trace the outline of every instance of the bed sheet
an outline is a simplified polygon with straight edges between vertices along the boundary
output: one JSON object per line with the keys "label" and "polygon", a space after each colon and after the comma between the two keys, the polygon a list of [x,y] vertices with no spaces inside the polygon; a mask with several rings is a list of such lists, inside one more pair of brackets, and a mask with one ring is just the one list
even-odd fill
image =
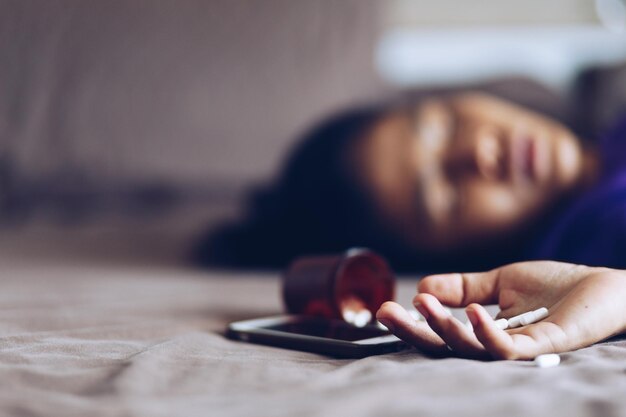
{"label": "bed sheet", "polygon": [[[460,415],[479,416],[617,416],[626,414],[626,342],[617,340],[562,355],[562,364],[557,368],[539,369],[529,362],[482,362],[452,358],[430,359],[413,350],[357,360],[339,359],[228,340],[222,333],[229,321],[281,313],[278,272],[248,273],[194,270],[180,266],[112,265],[90,261],[74,263],[0,257],[0,415],[17,416],[347,416]],[[401,280],[398,300],[409,303],[414,289],[414,279]]]}

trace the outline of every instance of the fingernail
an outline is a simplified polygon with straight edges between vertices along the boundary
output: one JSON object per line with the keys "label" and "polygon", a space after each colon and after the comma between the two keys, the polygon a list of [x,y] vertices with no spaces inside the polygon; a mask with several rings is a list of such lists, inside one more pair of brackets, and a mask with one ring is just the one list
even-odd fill
{"label": "fingernail", "polygon": [[424,319],[428,320],[429,316],[430,316],[429,312],[425,309],[425,307],[420,304],[416,304],[415,307],[424,318]]}
{"label": "fingernail", "polygon": [[477,325],[478,321],[478,317],[475,311],[473,310],[468,310],[467,309],[466,314],[469,320],[473,327],[474,327]]}
{"label": "fingernail", "polygon": [[384,326],[391,332],[393,333],[395,329],[394,325],[388,320],[386,319],[378,319],[379,322]]}

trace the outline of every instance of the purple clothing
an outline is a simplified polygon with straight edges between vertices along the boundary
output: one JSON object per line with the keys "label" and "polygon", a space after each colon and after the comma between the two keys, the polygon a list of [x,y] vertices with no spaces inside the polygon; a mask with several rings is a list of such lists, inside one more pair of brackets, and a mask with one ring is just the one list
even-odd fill
{"label": "purple clothing", "polygon": [[574,204],[560,219],[537,248],[532,258],[566,261],[588,265],[621,268],[626,268],[626,118],[624,118],[612,132],[604,138],[601,144],[601,153],[603,168],[602,175],[597,185]]}

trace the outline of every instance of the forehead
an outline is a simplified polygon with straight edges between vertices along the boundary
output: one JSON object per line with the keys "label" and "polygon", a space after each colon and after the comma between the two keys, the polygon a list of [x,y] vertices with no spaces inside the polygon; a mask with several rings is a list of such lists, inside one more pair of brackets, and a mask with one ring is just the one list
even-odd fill
{"label": "forehead", "polygon": [[480,93],[466,93],[450,97],[446,102],[452,112],[458,117],[469,119],[474,119],[493,122],[499,124],[511,124],[528,123],[535,124],[539,123],[551,125],[555,122],[540,114],[508,101],[492,96],[487,95]]}
{"label": "forehead", "polygon": [[412,146],[411,133],[413,127],[408,113],[399,111],[385,116],[375,123],[355,151],[357,165],[357,175],[361,183],[365,188],[377,214],[391,222],[402,223],[405,227],[407,221],[415,218],[415,212],[414,197],[416,192],[415,151]]}

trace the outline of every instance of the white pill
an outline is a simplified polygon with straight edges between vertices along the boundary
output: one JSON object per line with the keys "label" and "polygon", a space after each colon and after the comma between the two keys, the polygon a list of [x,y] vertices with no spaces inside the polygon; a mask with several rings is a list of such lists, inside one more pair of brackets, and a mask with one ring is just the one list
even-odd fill
{"label": "white pill", "polygon": [[543,368],[554,367],[560,365],[560,356],[557,354],[543,354],[538,356],[534,360],[534,362],[537,367]]}
{"label": "white pill", "polygon": [[522,325],[527,325],[532,324],[544,319],[548,316],[548,308],[543,307],[528,313],[523,314],[520,320]]}
{"label": "white pill", "polygon": [[342,315],[345,321],[352,324],[354,321],[356,316],[356,312],[352,310],[345,310]]}
{"label": "white pill", "polygon": [[473,331],[473,326],[470,320],[468,320],[470,319],[466,320],[465,325],[470,331]]}
{"label": "white pill", "polygon": [[388,328],[383,324],[379,321],[376,321],[376,324],[378,328],[384,331],[388,331]]}
{"label": "white pill", "polygon": [[535,322],[542,320],[547,317],[548,317],[549,313],[548,309],[545,306],[534,311],[535,318]]}
{"label": "white pill", "polygon": [[502,318],[494,321],[497,327],[503,330],[505,330],[509,327],[508,322],[508,320],[504,318]]}
{"label": "white pill", "polygon": [[520,321],[523,314],[522,314],[512,317],[507,320],[508,324],[508,328],[515,328],[520,326],[521,325],[521,321]]}
{"label": "white pill", "polygon": [[362,310],[356,314],[353,321],[352,322],[353,325],[357,327],[363,327],[367,325],[371,320],[372,319],[372,315],[370,311],[368,310]]}
{"label": "white pill", "polygon": [[543,319],[548,316],[548,308],[543,307],[536,310],[528,312],[512,317],[508,319],[508,328],[514,328],[527,325],[532,324]]}
{"label": "white pill", "polygon": [[533,311],[522,314],[519,320],[521,326],[525,326],[531,324],[535,322],[535,315],[534,311]]}

